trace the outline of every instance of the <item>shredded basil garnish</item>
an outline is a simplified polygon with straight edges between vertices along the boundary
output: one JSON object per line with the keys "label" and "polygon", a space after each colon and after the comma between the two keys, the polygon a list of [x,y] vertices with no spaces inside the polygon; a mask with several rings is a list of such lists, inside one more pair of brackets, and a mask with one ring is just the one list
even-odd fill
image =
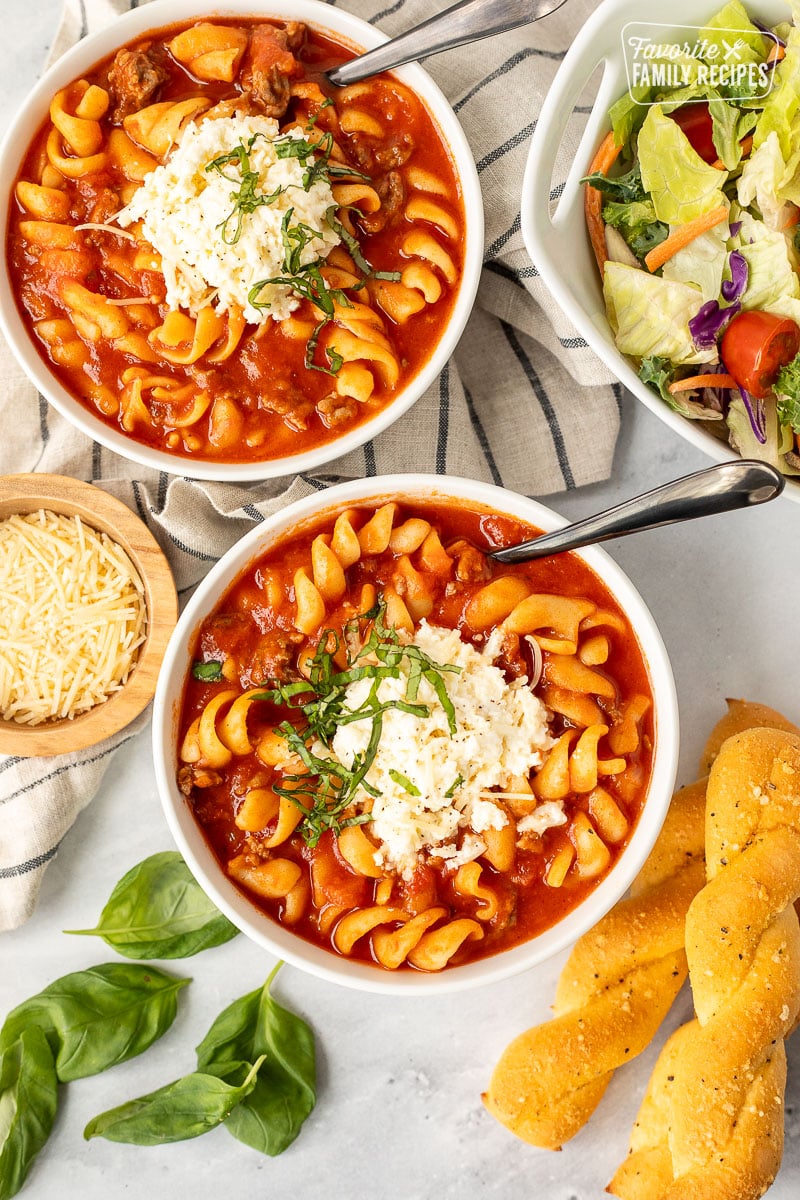
{"label": "shredded basil garnish", "polygon": [[335,377],[343,364],[343,358],[333,346],[328,346],[325,351],[329,366],[327,367],[317,364],[314,360],[320,334],[328,323],[327,317],[316,325],[307,343],[305,358],[305,365],[307,369],[318,371]]}
{"label": "shredded basil garnish", "polygon": [[367,278],[379,278],[387,280],[397,281],[401,279],[401,272],[375,272],[370,264],[362,254],[359,244],[342,223],[336,216],[337,206],[333,205],[326,210],[326,219],[329,226],[340,238],[344,243],[357,267]]}
{"label": "shredded basil garnish", "polygon": [[[307,193],[316,181],[327,181],[331,177],[359,178],[369,182],[370,177],[347,165],[329,161],[334,147],[333,134],[326,130],[315,143],[303,138],[292,138],[287,135],[276,140],[274,144],[277,157],[281,159],[296,158],[305,168],[302,181],[303,188]],[[306,126],[306,131],[311,131],[319,115],[310,118]],[[333,102],[329,100],[322,108],[330,106]]]}
{"label": "shredded basil garnish", "polygon": [[[217,228],[221,229],[223,242],[229,245],[237,244],[241,235],[244,215],[252,213],[261,206],[272,204],[285,189],[280,185],[271,194],[257,193],[256,189],[260,178],[259,173],[251,168],[249,156],[258,137],[266,137],[261,133],[257,133],[248,138],[246,145],[243,138],[234,149],[210,161],[205,168],[206,172],[215,171],[223,178],[237,185],[237,190],[230,192],[230,198],[233,202],[233,209]],[[238,164],[239,174],[228,174],[222,168],[231,163]],[[230,229],[230,222],[235,219],[236,223],[232,233]]]}
{"label": "shredded basil garnish", "polygon": [[[302,762],[307,772],[284,775],[284,785],[273,784],[275,792],[290,799],[304,814],[298,829],[308,845],[314,847],[327,829],[337,833],[344,827],[370,821],[370,812],[348,813],[360,790],[372,796],[379,794],[365,779],[378,751],[383,728],[383,714],[393,708],[423,719],[431,715],[428,705],[417,702],[419,685],[423,677],[433,689],[446,715],[451,736],[457,731],[454,707],[445,687],[444,673],[460,673],[460,666],[436,663],[416,645],[402,643],[394,629],[385,625],[385,605],[382,598],[374,608],[348,622],[343,632],[346,646],[350,646],[356,633],[360,646],[353,654],[348,649],[346,670],[338,669],[334,659],[342,643],[335,631],[324,630],[310,667],[309,678],[285,683],[277,682],[258,696],[288,709],[296,720],[285,720],[277,729]],[[356,753],[350,767],[317,752],[316,743],[329,750],[338,727],[364,720],[372,722],[368,743],[363,752]],[[402,677],[404,666],[408,679],[405,698],[381,701],[378,694],[382,680]],[[356,710],[345,705],[347,686],[363,678],[371,681],[368,694]],[[396,772],[389,772],[411,795],[420,794],[414,784]],[[371,623],[366,637],[362,643],[360,627],[365,620]]]}
{"label": "shredded basil garnish", "polygon": [[419,797],[421,793],[420,789],[410,781],[408,777],[396,770],[390,769],[388,773],[391,779],[401,787],[409,794],[415,797]]}
{"label": "shredded basil garnish", "polygon": [[459,787],[463,786],[464,780],[460,774],[456,776],[453,782],[444,795],[446,799],[452,799]]}
{"label": "shredded basil garnish", "polygon": [[193,663],[192,671],[193,677],[197,680],[204,682],[218,682],[223,678],[222,669],[222,664],[217,661],[203,662],[197,661]]}
{"label": "shredded basil garnish", "polygon": [[352,304],[342,289],[329,288],[320,270],[319,259],[305,264],[301,262],[302,252],[313,239],[320,239],[320,234],[304,223],[290,224],[295,209],[288,209],[282,220],[281,235],[284,252],[281,275],[259,281],[249,290],[248,303],[257,309],[269,309],[270,303],[259,299],[262,290],[270,284],[280,284],[288,287],[302,298],[308,300],[323,312],[327,319],[333,318],[335,302],[351,308]]}
{"label": "shredded basil garnish", "polygon": [[[303,222],[291,223],[294,209],[290,207],[284,215],[280,228],[284,255],[281,274],[256,282],[247,294],[250,307],[262,310],[270,309],[270,303],[260,298],[264,289],[270,285],[286,286],[297,296],[310,302],[322,312],[323,318],[316,326],[306,346],[305,367],[336,377],[344,362],[343,356],[332,345],[325,350],[326,366],[314,361],[320,337],[327,324],[333,320],[335,302],[351,308],[353,304],[342,289],[328,287],[320,269],[320,257],[309,263],[303,263],[303,253],[313,240],[322,240],[321,234]],[[306,192],[319,180],[329,181],[333,177],[359,177],[369,182],[369,177],[343,164],[331,163],[330,156],[334,146],[333,134],[325,131],[316,142],[300,137],[283,136],[273,142],[278,159],[297,159],[304,167],[302,186]],[[236,205],[223,226],[235,215],[238,223],[233,238],[224,240],[237,241],[241,231],[242,213],[253,211],[258,204],[271,202],[276,197],[258,197],[254,191],[258,175],[249,171],[248,153],[257,134],[248,143],[210,163],[206,169],[219,169],[228,161],[238,160],[242,174],[242,182],[239,192],[231,195]],[[324,215],[328,226],[343,242],[363,278],[351,286],[354,291],[362,289],[369,278],[390,281],[400,281],[401,272],[375,271],[362,253],[358,242],[336,216],[337,206],[331,204]],[[310,130],[313,120],[305,127]]]}

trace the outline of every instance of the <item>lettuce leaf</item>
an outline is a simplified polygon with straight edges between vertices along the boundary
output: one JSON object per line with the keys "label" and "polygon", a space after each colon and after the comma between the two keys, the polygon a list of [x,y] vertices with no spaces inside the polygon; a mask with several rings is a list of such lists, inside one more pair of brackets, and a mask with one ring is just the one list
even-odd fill
{"label": "lettuce leaf", "polygon": [[703,301],[716,300],[720,296],[722,280],[728,257],[727,244],[729,229],[728,224],[724,222],[695,239],[672,256],[663,266],[663,278],[686,284],[692,284],[699,288]]}
{"label": "lettuce leaf", "polygon": [[762,222],[755,219],[747,211],[741,211],[740,216],[739,250],[748,263],[748,283],[742,297],[742,309],[762,309],[797,319],[800,312],[800,282],[790,259],[789,243],[783,233],[771,230]]}
{"label": "lettuce leaf", "polygon": [[643,259],[650,250],[665,240],[669,232],[668,227],[661,222],[657,222],[652,200],[640,200],[632,202],[610,202],[603,207],[602,214],[604,221],[620,232],[631,250],[637,258]]}
{"label": "lettuce leaf", "polygon": [[800,163],[800,142],[787,163],[783,156],[777,134],[773,130],[744,165],[737,187],[738,201],[744,207],[748,207],[755,202],[768,228],[772,230],[780,230],[785,227],[791,210],[787,208],[787,203],[800,204],[800,179],[797,174]]}
{"label": "lettuce leaf", "polygon": [[698,41],[717,48],[720,52],[720,57],[712,61],[720,62],[734,39],[730,37],[730,31],[736,31],[744,44],[739,49],[739,62],[762,62],[767,55],[771,44],[750,20],[746,10],[740,0],[731,0],[714,16],[700,32]]}
{"label": "lettuce leaf", "polygon": [[794,27],[787,40],[785,57],[774,70],[773,87],[766,99],[754,133],[754,149],[758,149],[774,131],[777,135],[783,157],[787,162],[793,153],[792,126],[800,108],[800,28]]}
{"label": "lettuce leaf", "polygon": [[697,350],[687,325],[700,306],[703,297],[697,289],[680,282],[674,282],[624,264],[607,262],[604,275],[604,293],[609,321],[614,332],[616,344],[623,353],[639,358],[657,356],[669,359],[673,364],[718,362],[718,354],[715,347]]}
{"label": "lettuce leaf", "polygon": [[693,148],[678,124],[663,113],[660,105],[652,105],[638,136],[638,151],[643,185],[651,195],[658,220],[671,224],[683,224],[725,203],[726,199],[721,189],[727,178],[727,172],[720,171],[706,164]]}
{"label": "lettuce leaf", "polygon": [[716,94],[709,93],[709,113],[712,119],[712,138],[718,155],[728,171],[736,170],[742,159],[742,139],[753,131],[758,119],[758,112],[740,109],[727,102]]}
{"label": "lettuce leaf", "polygon": [[754,129],[760,114],[756,111],[742,108],[729,102],[718,90],[706,83],[683,87],[673,91],[660,102],[663,112],[669,115],[684,104],[707,101],[712,122],[712,136],[716,152],[729,172],[738,168],[742,154],[741,140]]}
{"label": "lettuce leaf", "polygon": [[609,111],[609,117],[617,146],[627,146],[640,127],[647,113],[646,105],[653,99],[654,89],[649,87],[632,88],[612,105]]}
{"label": "lettuce leaf", "polygon": [[766,438],[764,443],[760,442],[754,432],[744,404],[738,394],[730,403],[727,416],[730,442],[742,457],[759,459],[767,462],[786,475],[800,475],[800,470],[790,466],[785,457],[792,450],[794,445],[791,430],[779,423],[776,403],[768,398],[765,402]]}
{"label": "lettuce leaf", "polygon": [[642,84],[632,86],[610,107],[609,116],[617,145],[624,146],[629,144],[642,125],[652,104],[658,101],[675,106],[683,102],[680,97],[685,92],[689,98],[698,95],[697,81],[699,70],[698,60],[691,55],[681,53],[670,59],[670,64],[677,76],[685,80],[685,86],[678,89]]}
{"label": "lettuce leaf", "polygon": [[689,392],[673,394],[669,392],[669,385],[676,377],[677,373],[674,367],[668,360],[658,356],[647,356],[642,360],[639,370],[639,378],[659,394],[669,407],[690,419],[713,420],[722,420],[722,413],[705,405],[697,398],[698,392]]}
{"label": "lettuce leaf", "polygon": [[784,426],[788,426],[796,433],[800,433],[800,354],[793,361],[782,368],[774,385],[777,401],[777,413],[779,422]]}

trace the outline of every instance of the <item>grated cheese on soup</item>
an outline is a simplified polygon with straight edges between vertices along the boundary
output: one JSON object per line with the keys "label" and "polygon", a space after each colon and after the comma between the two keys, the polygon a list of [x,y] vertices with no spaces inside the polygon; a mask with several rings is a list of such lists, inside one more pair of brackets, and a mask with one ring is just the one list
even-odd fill
{"label": "grated cheese on soup", "polygon": [[[305,132],[296,128],[281,134],[276,120],[258,116],[234,116],[189,123],[164,164],[151,171],[116,220],[123,228],[141,219],[143,234],[161,256],[169,307],[187,309],[193,316],[211,301],[220,312],[240,309],[249,323],[286,319],[301,301],[286,284],[270,284],[259,291],[257,308],[248,301],[252,288],[261,281],[287,275],[286,253],[299,249],[295,265],[304,266],[324,258],[341,240],[326,221],[326,211],[335,203],[328,178],[315,178],[305,190],[302,176],[313,159],[302,154]],[[294,147],[301,155],[278,156]],[[210,166],[225,155],[229,161]]]}
{"label": "grated cheese on soup", "polygon": [[125,551],[105,534],[86,526],[80,519],[42,510],[26,515],[14,515],[0,522],[0,710],[3,718],[34,726],[48,719],[71,718],[104,700],[126,682],[145,636],[146,608],[142,582]]}
{"label": "grated cheese on soup", "polygon": [[[425,851],[455,866],[479,856],[487,848],[479,834],[506,825],[508,818],[504,810],[485,795],[490,788],[508,789],[514,776],[526,775],[542,762],[543,753],[553,745],[546,708],[522,679],[507,682],[502,671],[471,645],[462,641],[458,632],[421,622],[412,641],[436,663],[457,665],[461,671],[441,674],[455,714],[456,731],[451,736],[446,712],[432,685],[423,678],[416,700],[428,706],[429,716],[422,717],[393,708],[384,712],[380,743],[365,780],[379,794],[372,799],[370,833],[382,843],[375,856],[378,865],[409,875]],[[339,726],[331,744],[336,757],[347,767],[366,750],[373,724],[367,719]],[[381,679],[376,696],[380,702],[407,698],[409,663],[403,660],[400,678]],[[354,712],[365,702],[373,681],[364,678],[348,685],[344,705]]]}

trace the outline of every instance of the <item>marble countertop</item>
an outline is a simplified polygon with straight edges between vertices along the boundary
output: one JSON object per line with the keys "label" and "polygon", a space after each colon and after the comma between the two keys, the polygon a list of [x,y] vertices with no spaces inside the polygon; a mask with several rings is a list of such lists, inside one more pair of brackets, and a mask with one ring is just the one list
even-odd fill
{"label": "marble countertop", "polygon": [[[195,1047],[218,1012],[236,997],[260,985],[274,964],[270,957],[241,935],[225,946],[165,967],[193,979],[171,1031],[141,1058],[63,1089],[57,1124],[22,1193],[45,1200],[80,1194],[86,1200],[146,1195],[158,1198],[191,1192],[197,1200],[258,1195],[306,1197],[320,1190],[331,1200],[400,1200],[538,1196],[551,1200],[594,1200],[626,1152],[630,1127],[662,1039],[616,1076],[590,1124],[559,1155],[541,1151],[517,1141],[482,1109],[481,1096],[498,1056],[512,1036],[547,1016],[562,958],[492,987],[430,999],[377,996],[346,990],[285,966],[274,985],[276,997],[310,1021],[317,1034],[319,1070],[318,1104],[295,1143],[278,1159],[264,1158],[218,1130],[197,1141],[150,1149],[83,1140],[82,1131],[91,1116],[192,1070]],[[797,615],[800,592],[800,505],[784,499],[759,509],[649,533],[608,545],[611,553],[636,584],[660,626],[675,669],[683,736],[679,782],[694,779],[700,747],[729,696],[756,698],[800,719],[797,682]],[[148,854],[172,847],[153,779],[148,731],[119,752],[96,799],[78,820],[47,871],[38,910],[25,927],[0,939],[0,1014],[63,974],[115,958],[100,941],[64,936],[62,929],[91,927],[118,877]],[[707,465],[707,461],[632,399],[626,397],[613,481],[551,500],[553,507],[571,519],[588,514],[656,483]],[[4,126],[40,70],[58,18],[59,0],[5,0],[3,70],[0,79],[0,124]],[[790,1043],[784,1163],[769,1200],[792,1200],[800,1194],[800,1036]],[[692,1012],[685,988],[662,1030],[664,1035]]]}

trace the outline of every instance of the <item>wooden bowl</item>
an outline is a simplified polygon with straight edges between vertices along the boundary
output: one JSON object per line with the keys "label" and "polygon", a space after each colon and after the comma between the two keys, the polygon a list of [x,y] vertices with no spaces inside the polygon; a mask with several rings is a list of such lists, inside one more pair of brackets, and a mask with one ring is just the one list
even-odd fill
{"label": "wooden bowl", "polygon": [[31,726],[0,718],[0,753],[25,757],[58,755],[92,746],[127,726],[145,707],[154,695],[158,673],[168,640],[177,620],[177,595],[169,564],[147,527],[125,504],[90,484],[69,477],[50,474],[21,474],[0,477],[0,520],[15,514],[25,515],[43,508],[65,516],[78,515],[86,524],[112,538],[126,551],[143,581],[147,614],[146,636],[133,669],[124,686],[106,700],[71,719],[65,718]]}

